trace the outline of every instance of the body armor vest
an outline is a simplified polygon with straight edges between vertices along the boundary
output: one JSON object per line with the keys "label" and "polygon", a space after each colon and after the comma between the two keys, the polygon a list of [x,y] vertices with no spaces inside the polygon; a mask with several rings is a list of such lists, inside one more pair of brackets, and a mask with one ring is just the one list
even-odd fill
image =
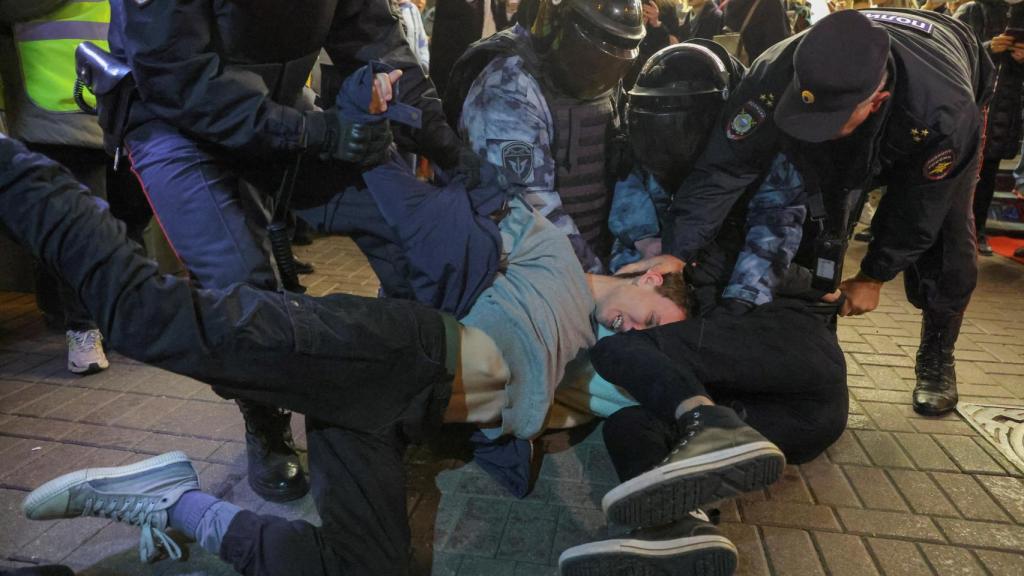
{"label": "body armor vest", "polygon": [[615,109],[610,95],[604,95],[589,101],[581,101],[561,94],[547,81],[529,36],[517,33],[516,29],[507,29],[472,45],[454,66],[444,101],[446,116],[453,127],[457,129],[461,111],[470,87],[486,66],[496,58],[517,55],[522,58],[525,70],[538,82],[555,125],[553,129],[552,154],[557,166],[555,188],[563,202],[563,210],[574,220],[582,236],[600,258],[606,258],[610,252],[611,240],[607,225],[611,196],[611,187],[607,175],[606,162],[609,130],[615,123]]}

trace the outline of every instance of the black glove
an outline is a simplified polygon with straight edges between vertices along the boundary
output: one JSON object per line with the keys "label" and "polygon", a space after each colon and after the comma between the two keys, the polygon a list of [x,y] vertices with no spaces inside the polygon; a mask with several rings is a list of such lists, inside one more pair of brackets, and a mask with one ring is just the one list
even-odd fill
{"label": "black glove", "polygon": [[481,175],[484,160],[467,147],[460,147],[458,154],[458,158],[457,163],[453,170],[453,174],[463,176],[466,180],[465,185],[466,189],[473,189],[479,186],[482,180]]}
{"label": "black glove", "polygon": [[306,148],[309,153],[317,154],[323,160],[334,159],[352,163],[365,167],[377,165],[384,161],[387,151],[393,140],[388,120],[374,123],[356,123],[330,109],[326,111],[306,112]]}

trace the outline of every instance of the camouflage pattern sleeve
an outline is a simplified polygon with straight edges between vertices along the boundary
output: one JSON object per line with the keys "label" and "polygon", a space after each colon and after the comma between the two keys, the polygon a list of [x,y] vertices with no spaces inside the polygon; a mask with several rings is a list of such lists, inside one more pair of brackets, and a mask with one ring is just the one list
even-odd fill
{"label": "camouflage pattern sleeve", "polygon": [[524,68],[520,56],[499,57],[488,64],[472,84],[465,100],[460,121],[460,133],[476,154],[496,165],[503,166],[519,176],[527,187],[526,198],[530,205],[569,237],[584,267],[588,272],[601,271],[602,266],[583,241],[575,224],[569,215],[564,212],[561,199],[554,187],[557,170],[551,147],[554,123],[545,99],[537,82]]}
{"label": "camouflage pattern sleeve", "polygon": [[781,153],[773,159],[770,171],[764,181],[749,202],[747,217],[747,233],[743,249],[739,255],[729,282],[722,297],[738,299],[757,305],[769,303],[796,254],[802,239],[803,226],[806,215],[805,192],[802,178],[796,168]]}
{"label": "camouflage pattern sleeve", "polygon": [[611,232],[614,238],[609,268],[613,273],[625,265],[642,259],[642,255],[634,246],[638,240],[660,236],[662,228],[660,223],[666,212],[669,201],[669,196],[653,177],[643,171],[639,167],[635,167],[626,178],[617,182],[614,189],[608,223]]}

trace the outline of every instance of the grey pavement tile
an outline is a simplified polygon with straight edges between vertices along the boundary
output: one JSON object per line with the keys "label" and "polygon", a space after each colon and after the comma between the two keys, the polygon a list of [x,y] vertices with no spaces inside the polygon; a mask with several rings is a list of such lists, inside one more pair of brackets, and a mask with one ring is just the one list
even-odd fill
{"label": "grey pavement tile", "polygon": [[540,473],[541,477],[559,480],[581,481],[589,452],[585,447],[584,449],[572,449],[557,453],[544,454]]}
{"label": "grey pavement tile", "polygon": [[874,538],[868,538],[868,545],[881,569],[886,576],[931,576],[933,573],[917,546],[912,542]]}
{"label": "grey pavement tile", "polygon": [[520,562],[515,564],[514,576],[558,576],[560,573],[557,566],[544,566],[528,563]]}
{"label": "grey pavement tile", "polygon": [[825,574],[816,551],[807,531],[784,528],[764,527],[761,532],[769,560],[775,574],[796,574],[814,576]]}
{"label": "grey pavement tile", "polygon": [[82,423],[76,425],[68,431],[61,440],[83,445],[131,450],[150,434],[149,432],[111,426],[102,426]]}
{"label": "grey pavement tile", "polygon": [[989,571],[994,576],[1024,576],[1024,554],[1018,554],[980,549],[973,550],[982,563]]}
{"label": "grey pavement tile", "polygon": [[948,516],[959,516],[956,508],[933,480],[929,474],[920,471],[904,470],[890,470],[889,474],[904,497],[908,501],[913,512],[918,514]]}
{"label": "grey pavement tile", "polygon": [[937,518],[936,521],[948,537],[951,543],[959,545],[986,547],[1016,552],[1024,550],[1024,526],[943,518]]}
{"label": "grey pavement tile", "polygon": [[500,545],[511,503],[507,501],[490,498],[472,497],[467,500],[460,516],[447,540],[444,549],[449,552],[494,558]]}
{"label": "grey pavement tile", "polygon": [[974,478],[967,474],[933,473],[932,477],[939,486],[949,497],[965,519],[975,520],[1010,521],[1010,519]]}
{"label": "grey pavement tile", "polygon": [[515,562],[506,560],[487,558],[482,558],[471,556],[466,556],[462,560],[457,573],[458,576],[514,576],[515,570]]}
{"label": "grey pavement tile", "polygon": [[0,489],[0,543],[0,558],[8,558],[16,555],[21,548],[52,527],[56,522],[31,521],[25,518],[21,512],[21,505],[28,492],[23,491]]}
{"label": "grey pavement tile", "polygon": [[801,472],[811,491],[815,502],[819,504],[834,506],[861,507],[862,504],[850,485],[840,466],[830,463],[823,455],[814,460],[800,466]]}
{"label": "grey pavement tile", "polygon": [[550,487],[548,502],[553,505],[560,505],[574,507],[587,507],[596,509],[601,507],[601,500],[606,493],[616,485],[614,484],[597,484],[586,482],[581,482],[558,480],[545,480]]}
{"label": "grey pavement tile", "polygon": [[941,447],[929,435],[918,433],[893,433],[896,439],[914,463],[917,468],[923,470],[954,471],[960,471],[955,463],[949,458]]}
{"label": "grey pavement tile", "polygon": [[564,550],[577,545],[609,537],[607,530],[606,520],[603,513],[599,510],[580,508],[565,507],[559,508],[559,514],[556,532],[552,549],[551,558],[555,561]]}
{"label": "grey pavement tile", "polygon": [[874,431],[858,431],[854,433],[873,462],[880,466],[894,468],[913,468],[913,464],[890,433]]}
{"label": "grey pavement tile", "polygon": [[843,470],[859,497],[865,508],[898,511],[907,511],[908,508],[903,499],[888,478],[884,469],[855,466],[845,466]]}
{"label": "grey pavement tile", "polygon": [[824,532],[814,532],[813,537],[817,542],[828,573],[832,576],[867,576],[880,574],[875,566],[862,538],[857,536]]}
{"label": "grey pavement tile", "polygon": [[103,518],[75,518],[54,522],[50,528],[33,540],[20,548],[18,552],[19,556],[30,558],[33,562],[44,563],[58,563],[112,522]]}
{"label": "grey pavement tile", "polygon": [[[149,454],[159,454],[165,452],[177,450],[184,452],[193,460],[207,460],[226,443],[221,440],[214,440],[159,433],[147,433],[136,430],[130,430],[136,437],[135,450],[141,452]],[[239,462],[228,462],[232,464],[244,464],[244,459]]]}
{"label": "grey pavement tile", "polygon": [[841,530],[831,507],[790,502],[773,501],[753,502],[743,501],[740,506],[742,518],[745,522],[760,525],[770,525],[823,530]]}
{"label": "grey pavement tile", "polygon": [[968,549],[934,544],[922,543],[920,546],[925,557],[939,576],[985,576],[986,572]]}
{"label": "grey pavement tile", "polygon": [[551,549],[557,525],[559,509],[539,503],[512,503],[506,526],[497,555],[498,558],[537,564],[549,564]]}
{"label": "grey pavement tile", "polygon": [[895,512],[840,508],[836,510],[843,525],[848,533],[861,534],[866,536],[897,537],[923,541],[944,542],[945,540],[930,517],[926,516]]}
{"label": "grey pavement tile", "polygon": [[766,576],[770,574],[763,544],[758,530],[755,526],[751,526],[729,522],[723,522],[719,527],[720,531],[736,546],[738,553],[738,561],[735,576]]}
{"label": "grey pavement tile", "polygon": [[811,495],[810,491],[802,476],[798,467],[790,465],[784,468],[782,476],[775,483],[768,487],[768,491],[771,499],[779,501],[797,502],[809,504],[813,504],[814,500]]}
{"label": "grey pavement tile", "polygon": [[983,485],[996,500],[1012,517],[1017,524],[1024,524],[1024,481],[1016,478],[988,475],[978,475],[973,478]]}
{"label": "grey pavement tile", "polygon": [[859,464],[870,465],[871,461],[852,431],[846,430],[834,444],[827,449],[828,459],[832,462],[838,464]]}
{"label": "grey pavement tile", "polygon": [[963,471],[971,473],[1004,473],[1004,468],[991,458],[981,446],[970,436],[944,435],[935,435],[934,439],[946,450],[954,461]]}
{"label": "grey pavement tile", "polygon": [[121,523],[111,523],[103,528],[61,561],[72,568],[78,576],[135,576],[156,571],[140,563],[138,548],[140,539],[139,528]]}

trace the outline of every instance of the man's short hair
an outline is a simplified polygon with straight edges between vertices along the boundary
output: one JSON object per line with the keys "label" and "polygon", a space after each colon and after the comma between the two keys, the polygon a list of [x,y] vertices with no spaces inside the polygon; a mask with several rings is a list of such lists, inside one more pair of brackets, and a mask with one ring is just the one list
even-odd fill
{"label": "man's short hair", "polygon": [[[682,271],[662,274],[662,284],[655,286],[655,291],[660,295],[670,300],[682,309],[688,317],[691,315],[691,307],[690,289],[685,281]],[[637,272],[622,274],[617,274],[615,277],[626,279],[631,279],[638,278],[647,272]]]}

